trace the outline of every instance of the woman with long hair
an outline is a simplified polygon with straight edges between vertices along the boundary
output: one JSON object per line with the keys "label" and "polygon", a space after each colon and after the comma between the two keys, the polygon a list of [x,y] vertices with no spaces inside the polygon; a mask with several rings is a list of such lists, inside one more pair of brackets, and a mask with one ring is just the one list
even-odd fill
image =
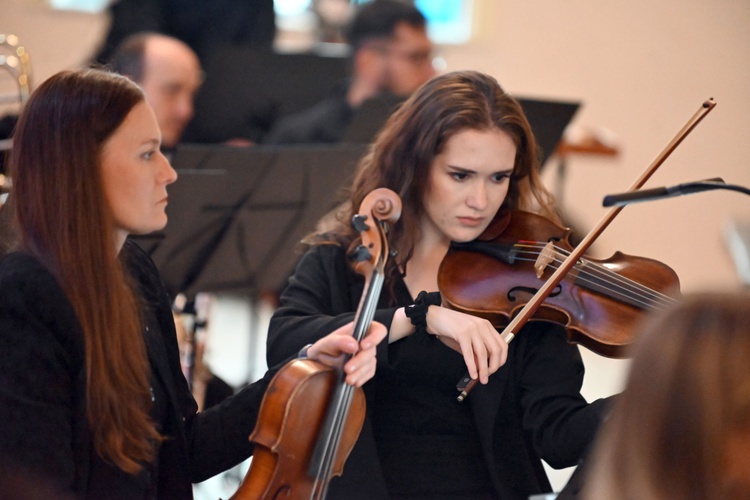
{"label": "woman with long hair", "polygon": [[[128,236],[162,229],[166,223],[167,187],[177,175],[160,151],[161,133],[140,89],[125,77],[97,70],[57,73],[42,84],[27,102],[16,129],[9,167],[14,187],[10,198],[20,242],[0,263],[0,496],[52,498],[192,498],[191,483],[205,479],[242,461],[253,452],[248,437],[254,426],[263,393],[272,373],[211,410],[199,413],[180,369],[178,350],[170,303],[152,261]],[[376,326],[347,366],[347,382],[360,385],[375,372],[374,345],[386,334],[381,326]],[[331,364],[339,353],[356,353],[360,348],[347,327],[325,336],[308,350],[309,356]]]}
{"label": "woman with long hair", "polygon": [[[330,498],[419,498],[442,499],[524,498],[551,490],[541,459],[558,468],[575,465],[592,440],[606,404],[602,400],[588,405],[580,393],[584,371],[578,348],[567,343],[562,327],[529,323],[509,346],[487,320],[442,307],[438,291],[438,269],[452,241],[471,242],[507,210],[526,209],[556,219],[551,199],[540,181],[537,145],[521,106],[491,76],[468,71],[437,76],[422,86],[390,118],[364,158],[336,218],[306,240],[310,247],[300,262],[270,323],[267,360],[273,364],[352,318],[363,282],[352,270],[347,259],[348,250],[357,245],[357,234],[348,223],[364,196],[374,188],[387,187],[399,194],[403,203],[401,219],[390,229],[389,241],[396,253],[386,272],[386,281],[375,319],[389,327],[388,341],[378,345],[378,374],[365,387],[369,417],[340,480],[332,481]],[[481,383],[463,404],[456,401],[456,384],[466,371]]]}
{"label": "woman with long hair", "polygon": [[585,498],[616,500],[634,499],[651,500],[685,499],[718,500],[750,500],[750,306],[750,294],[743,292],[704,292],[685,296],[680,304],[652,319],[645,327],[632,348],[632,361],[625,387],[603,427],[591,456],[585,482]]}

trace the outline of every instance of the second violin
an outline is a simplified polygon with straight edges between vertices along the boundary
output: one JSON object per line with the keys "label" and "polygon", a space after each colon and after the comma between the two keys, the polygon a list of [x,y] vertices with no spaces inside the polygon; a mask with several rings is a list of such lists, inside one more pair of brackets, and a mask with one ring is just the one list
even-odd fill
{"label": "second violin", "polygon": [[[525,211],[509,211],[495,221],[477,241],[461,244],[454,244],[443,261],[438,278],[444,305],[487,319],[500,330],[521,310],[572,249],[569,239],[570,231],[543,217]],[[656,260],[617,253],[605,260],[581,259],[549,295],[531,319],[555,322],[566,327],[570,341],[578,343],[601,355],[622,358],[624,347],[631,343],[637,325],[644,312],[668,306],[679,297],[679,278],[671,268]]]}

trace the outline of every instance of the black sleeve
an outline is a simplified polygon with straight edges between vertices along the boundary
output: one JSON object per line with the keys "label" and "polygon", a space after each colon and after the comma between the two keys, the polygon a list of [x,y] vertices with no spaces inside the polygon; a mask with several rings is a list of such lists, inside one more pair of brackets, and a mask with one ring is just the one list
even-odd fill
{"label": "black sleeve", "polygon": [[188,440],[191,457],[191,481],[200,482],[234,466],[252,454],[253,445],[248,439],[255,426],[264,394],[276,370],[269,370],[262,379],[246,387],[233,396],[228,398],[221,403],[206,410],[187,417]]}
{"label": "black sleeve", "polygon": [[[349,268],[344,249],[335,245],[321,245],[313,248],[302,258],[281,297],[279,307],[271,319],[268,335],[267,348],[267,363],[271,366],[296,354],[304,346],[314,342],[341,326],[352,321],[363,290],[364,279],[356,274]],[[376,311],[374,319],[389,328],[396,308],[380,308]],[[378,361],[387,359],[387,340],[378,345]]]}
{"label": "black sleeve", "polygon": [[594,439],[608,406],[607,399],[600,399],[589,404],[580,393],[583,382],[584,368],[578,347],[567,342],[566,335],[562,328],[546,328],[537,323],[526,328],[530,331],[522,332],[527,348],[521,349],[521,406],[523,410],[523,428],[530,433],[536,452],[553,468],[561,468],[576,465],[583,456]]}

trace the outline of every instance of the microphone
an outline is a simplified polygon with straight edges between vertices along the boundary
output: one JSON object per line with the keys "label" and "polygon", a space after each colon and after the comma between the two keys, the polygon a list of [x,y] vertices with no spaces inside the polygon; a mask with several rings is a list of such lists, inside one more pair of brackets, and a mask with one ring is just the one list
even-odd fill
{"label": "microphone", "polygon": [[705,191],[719,189],[728,189],[740,191],[748,193],[746,189],[738,186],[727,185],[722,178],[718,177],[704,180],[680,184],[669,187],[662,187],[632,191],[616,194],[612,194],[605,196],[602,203],[604,207],[619,206],[623,206],[632,203],[649,201],[695,193]]}

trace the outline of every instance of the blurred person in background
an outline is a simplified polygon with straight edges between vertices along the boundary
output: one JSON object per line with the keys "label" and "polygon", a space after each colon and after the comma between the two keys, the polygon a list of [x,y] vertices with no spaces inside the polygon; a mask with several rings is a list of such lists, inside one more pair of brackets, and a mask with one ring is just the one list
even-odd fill
{"label": "blurred person in background", "polygon": [[179,142],[183,132],[193,116],[195,95],[202,83],[203,75],[198,57],[188,45],[175,38],[155,33],[145,32],[132,35],[124,40],[115,50],[108,64],[108,68],[133,80],[143,89],[147,102],[153,110],[162,134],[162,149],[166,151],[173,150]]}
{"label": "blurred person in background", "polygon": [[624,392],[619,396],[601,430],[588,464],[584,482],[584,497],[589,500],[665,500],[669,499],[734,500],[750,499],[750,292],[716,292],[689,295],[677,306],[653,319],[634,344],[632,362]]}
{"label": "blurred person in background", "polygon": [[307,110],[282,118],[273,127],[263,142],[274,144],[299,143],[338,143],[346,132],[357,110],[368,100],[381,99],[390,111],[397,102],[406,98],[436,73],[432,65],[434,47],[427,35],[425,19],[421,12],[412,5],[396,0],[374,0],[359,7],[346,30],[346,39],[351,48],[351,77],[345,82],[341,82],[330,96]]}

